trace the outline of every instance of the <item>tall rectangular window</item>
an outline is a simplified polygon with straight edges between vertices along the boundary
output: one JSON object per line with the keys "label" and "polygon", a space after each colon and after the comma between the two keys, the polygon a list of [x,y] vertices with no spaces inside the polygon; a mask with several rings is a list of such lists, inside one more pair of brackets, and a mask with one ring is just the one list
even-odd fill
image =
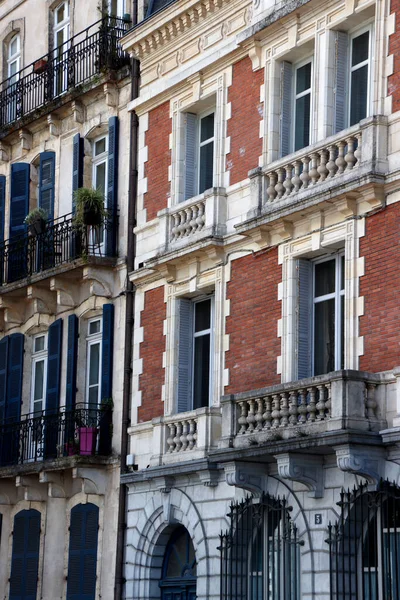
{"label": "tall rectangular window", "polygon": [[67,67],[68,49],[69,44],[67,43],[70,37],[70,8],[69,1],[62,1],[54,10],[54,22],[53,37],[54,57],[56,61],[54,64],[55,71],[54,84],[54,92],[56,96],[66,91],[68,87],[68,71]]}
{"label": "tall rectangular window", "polygon": [[33,337],[32,368],[31,391],[31,411],[37,414],[42,412],[45,408],[46,387],[47,377],[47,360],[48,356],[47,351],[47,335],[43,334]]}
{"label": "tall rectangular window", "polygon": [[102,319],[92,319],[88,321],[87,350],[86,381],[86,403],[89,405],[98,405],[100,401],[101,373],[101,357],[102,335]]}
{"label": "tall rectangular window", "polygon": [[309,145],[310,143],[311,106],[312,82],[312,61],[309,61],[304,64],[295,67],[295,87],[294,102],[295,106],[294,113],[295,117],[294,124],[294,152]]}
{"label": "tall rectangular window", "polygon": [[345,293],[344,264],[344,254],[313,263],[313,334],[313,375],[318,375],[344,368],[344,301]]}
{"label": "tall rectangular window", "polygon": [[215,136],[215,112],[209,112],[200,116],[193,113],[185,113],[185,162],[184,185],[184,201],[213,187],[214,181],[214,158]]}
{"label": "tall rectangular window", "polygon": [[[107,200],[107,192],[108,162],[108,136],[103,136],[94,140],[93,145],[92,170],[92,187],[100,191],[104,197],[105,207]],[[94,253],[102,254],[104,251],[104,243],[105,239],[104,228],[101,224],[99,227],[90,227],[89,244]]]}
{"label": "tall rectangular window", "polygon": [[369,92],[370,84],[371,48],[371,31],[367,30],[360,34],[359,33],[352,36],[350,42],[350,63],[349,106],[349,126],[353,125],[357,123],[368,115]]}
{"label": "tall rectangular window", "polygon": [[199,186],[198,193],[202,193],[213,186],[213,174],[214,152],[214,113],[209,114],[200,118],[199,125]]}

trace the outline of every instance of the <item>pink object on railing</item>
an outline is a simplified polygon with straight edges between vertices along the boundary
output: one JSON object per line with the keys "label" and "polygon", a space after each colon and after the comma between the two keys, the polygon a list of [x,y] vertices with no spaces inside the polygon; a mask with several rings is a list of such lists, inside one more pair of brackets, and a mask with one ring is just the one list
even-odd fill
{"label": "pink object on railing", "polygon": [[79,441],[80,455],[93,455],[95,454],[97,435],[97,427],[79,427]]}

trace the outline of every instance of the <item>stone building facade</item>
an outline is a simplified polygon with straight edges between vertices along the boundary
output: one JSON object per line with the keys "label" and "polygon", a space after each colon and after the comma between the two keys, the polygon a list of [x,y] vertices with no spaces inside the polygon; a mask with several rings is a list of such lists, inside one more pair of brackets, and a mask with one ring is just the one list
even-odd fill
{"label": "stone building facade", "polygon": [[139,7],[140,22],[123,38],[122,47],[141,63],[140,95],[127,106],[139,116],[138,184],[135,270],[128,275],[136,287],[129,467],[120,480],[128,489],[125,557],[126,599],[279,600],[400,598],[398,523],[400,472],[398,449],[400,427],[398,281],[399,240],[400,90],[398,84],[399,3],[394,0],[304,0],[280,1],[198,0],[155,2]]}
{"label": "stone building facade", "polygon": [[[130,58],[119,47],[119,41],[131,26],[128,3],[66,0],[5,0],[0,3],[0,61],[2,82],[0,92],[0,567],[0,598],[113,598],[114,592],[118,521],[125,305],[126,260],[126,221],[129,161],[129,120],[125,108],[130,98]],[[105,198],[104,211],[92,221],[82,220],[74,192],[81,187],[99,189]],[[24,218],[35,209],[41,208],[42,219],[28,225]]]}

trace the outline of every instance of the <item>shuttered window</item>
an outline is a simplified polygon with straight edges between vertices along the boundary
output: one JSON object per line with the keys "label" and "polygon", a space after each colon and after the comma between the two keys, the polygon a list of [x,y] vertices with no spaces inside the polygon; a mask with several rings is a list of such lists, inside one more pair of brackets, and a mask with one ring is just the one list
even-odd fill
{"label": "shuttered window", "polygon": [[29,211],[29,193],[30,171],[30,165],[27,163],[16,163],[11,166],[11,189],[10,212],[10,238],[13,238],[22,234],[26,231],[26,226],[24,220]]}
{"label": "shuttered window", "polygon": [[37,592],[40,539],[40,513],[32,509],[20,511],[14,518],[13,537],[9,600],[36,600]]}
{"label": "shuttered window", "polygon": [[54,201],[55,179],[55,152],[45,152],[40,154],[39,181],[39,207],[46,211],[48,221],[54,219]]}
{"label": "shuttered window", "polygon": [[349,119],[349,126],[354,125],[367,116],[368,112],[369,91],[371,52],[371,31],[367,30],[362,33],[356,34],[350,38],[350,96]]}
{"label": "shuttered window", "polygon": [[73,152],[72,185],[72,212],[75,213],[75,205],[74,192],[83,186],[83,167],[84,151],[83,138],[78,134],[76,134],[73,139]]}
{"label": "shuttered window", "polygon": [[293,150],[296,151],[310,145],[311,111],[312,89],[312,61],[307,61],[306,63],[295,67],[294,94],[294,132],[293,137],[294,141]]}
{"label": "shuttered window", "polygon": [[78,344],[78,318],[75,314],[68,317],[68,330],[67,353],[67,363],[66,386],[66,406],[68,410],[73,409],[75,405],[76,393],[77,360]]}
{"label": "shuttered window", "polygon": [[67,584],[67,600],[95,600],[96,590],[96,576],[97,556],[99,509],[94,505],[89,503],[76,505],[71,511],[69,546],[69,554]]}
{"label": "shuttered window", "polygon": [[291,149],[290,144],[291,136],[292,114],[292,90],[293,68],[291,63],[284,61],[281,66],[281,107],[280,130],[280,156],[282,157],[290,153]]}
{"label": "shuttered window", "polygon": [[114,304],[105,304],[103,307],[103,321],[102,344],[102,356],[101,379],[101,399],[107,399],[112,397],[112,386],[113,364],[113,353],[114,331]]}
{"label": "shuttered window", "polygon": [[108,147],[107,182],[107,208],[111,213],[110,217],[113,226],[108,228],[106,235],[106,256],[115,256],[117,248],[117,233],[115,223],[116,223],[118,204],[118,166],[119,144],[119,121],[117,117],[110,117],[109,122]]}
{"label": "shuttered window", "polygon": [[[6,178],[4,175],[0,175],[0,242],[4,241],[5,216],[5,207],[6,187]],[[2,267],[1,270],[2,273]]]}

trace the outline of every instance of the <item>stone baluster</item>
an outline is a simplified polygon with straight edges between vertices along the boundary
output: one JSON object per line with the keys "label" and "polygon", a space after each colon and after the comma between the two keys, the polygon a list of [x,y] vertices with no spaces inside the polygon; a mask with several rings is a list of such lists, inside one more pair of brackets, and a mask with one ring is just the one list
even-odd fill
{"label": "stone baluster", "polygon": [[176,428],[174,423],[170,423],[169,425],[168,423],[169,434],[166,441],[167,443],[168,448],[168,452],[171,453],[174,451],[174,439],[176,431]]}
{"label": "stone baluster", "polygon": [[194,448],[198,447],[197,446],[198,433],[197,430],[197,423],[195,423],[195,430],[193,435],[194,441]]}
{"label": "stone baluster", "polygon": [[205,222],[205,207],[203,202],[201,202],[197,205],[198,209],[198,215],[196,220],[198,225],[198,231],[202,229],[203,229]]}
{"label": "stone baluster", "polygon": [[317,385],[318,392],[319,392],[318,396],[318,401],[316,405],[316,409],[318,410],[317,419],[318,420],[324,420],[325,418],[325,411],[326,407],[325,400],[325,385],[323,384],[319,384],[321,385]]}
{"label": "stone baluster", "polygon": [[326,393],[325,408],[325,416],[330,418],[331,414],[331,384],[328,382],[325,386]]}
{"label": "stone baluster", "polygon": [[361,132],[355,135],[356,143],[356,148],[354,152],[354,156],[355,156],[357,163],[356,161],[357,166],[360,162],[362,157],[362,136]]}
{"label": "stone baluster", "polygon": [[188,446],[188,450],[192,450],[195,442],[194,435],[196,427],[196,423],[194,419],[190,419],[189,422],[189,431],[187,437]]}
{"label": "stone baluster", "polygon": [[285,175],[285,169],[280,167],[277,171],[278,175],[278,180],[276,185],[275,186],[276,194],[278,199],[280,199],[283,195],[285,191],[285,189],[283,183]]}
{"label": "stone baluster", "polygon": [[247,431],[249,432],[253,432],[255,428],[255,421],[256,423],[255,414],[255,400],[253,399],[248,400],[249,410],[247,416],[247,425],[248,423]]}
{"label": "stone baluster", "polygon": [[191,234],[195,233],[198,228],[197,220],[198,210],[198,205],[194,205],[192,208],[192,215],[190,223],[190,228],[189,233]]}
{"label": "stone baluster", "polygon": [[180,220],[179,213],[176,213],[172,215],[173,221],[173,225],[171,231],[171,239],[173,240],[177,238],[179,234],[178,225],[179,227]]}
{"label": "stone baluster", "polygon": [[301,424],[305,424],[307,420],[308,407],[307,406],[307,398],[306,389],[300,389],[299,391],[300,399],[300,403],[298,407],[299,421]]}
{"label": "stone baluster", "polygon": [[261,431],[263,427],[263,399],[261,398],[257,398],[256,403],[257,401],[257,411],[255,417],[256,425],[256,429],[257,431]]}
{"label": "stone baluster", "polygon": [[298,410],[297,391],[293,390],[290,392],[289,405],[289,422],[290,426],[296,426],[298,423]]}
{"label": "stone baluster", "polygon": [[308,188],[310,179],[309,172],[309,167],[310,159],[307,155],[305,157],[301,159],[303,164],[303,169],[300,178],[302,182],[302,187],[304,188]]}
{"label": "stone baluster", "polygon": [[177,228],[178,234],[178,239],[184,237],[185,229],[186,231],[185,215],[184,211],[179,211],[179,224]]}
{"label": "stone baluster", "polygon": [[280,395],[278,394],[274,394],[273,397],[273,410],[271,415],[273,420],[272,427],[276,428],[280,426]]}
{"label": "stone baluster", "polygon": [[344,152],[346,143],[343,141],[339,141],[338,144],[338,155],[335,162],[338,168],[337,174],[338,173],[339,174],[343,173],[345,169],[346,163],[344,156]]}
{"label": "stone baluster", "polygon": [[271,396],[267,396],[264,398],[265,404],[265,411],[263,415],[264,423],[264,429],[269,430],[271,427]]}
{"label": "stone baluster", "polygon": [[287,427],[289,422],[288,418],[289,416],[289,410],[288,406],[289,396],[287,392],[283,392],[281,395],[281,399],[280,422],[281,427]]}
{"label": "stone baluster", "polygon": [[268,185],[266,192],[267,190],[268,201],[271,202],[275,199],[276,195],[276,191],[275,188],[277,180],[277,177],[275,172],[271,172],[268,176],[269,180],[269,187]]}
{"label": "stone baluster", "polygon": [[331,145],[329,148],[329,160],[327,164],[328,176],[330,178],[334,177],[338,169],[338,168],[335,161],[336,161],[336,157],[337,149],[335,145]]}
{"label": "stone baluster", "polygon": [[366,418],[375,418],[376,414],[377,403],[375,399],[375,391],[376,385],[372,383],[367,383],[366,388]]}
{"label": "stone baluster", "polygon": [[292,181],[292,179],[293,165],[289,164],[287,165],[286,166],[286,174],[285,179],[283,185],[285,189],[285,196],[289,196],[291,194],[293,186]]}
{"label": "stone baluster", "polygon": [[182,430],[182,421],[181,423],[180,421],[176,423],[176,434],[174,438],[175,447],[174,451],[178,453],[181,449],[182,444],[181,440]]}
{"label": "stone baluster", "polygon": [[307,389],[309,396],[310,401],[309,402],[308,409],[309,421],[313,423],[316,419],[316,391],[315,387],[311,387]]}
{"label": "stone baluster", "polygon": [[240,401],[239,404],[241,410],[241,414],[238,420],[238,423],[240,427],[239,434],[243,434],[246,433],[247,427],[247,401]]}
{"label": "stone baluster", "polygon": [[185,216],[185,225],[184,236],[189,236],[191,231],[191,227],[190,225],[192,218],[192,213],[193,215],[192,207],[187,207],[184,212]]}
{"label": "stone baluster", "polygon": [[189,425],[188,421],[184,420],[182,424],[182,432],[180,440],[181,442],[181,450],[184,451],[187,449],[188,444],[188,440],[187,438],[189,429]]}
{"label": "stone baluster", "polygon": [[294,175],[292,179],[293,188],[293,192],[298,192],[302,184],[302,181],[300,177],[301,162],[300,160],[296,160],[294,164]]}
{"label": "stone baluster", "polygon": [[318,163],[319,155],[316,151],[311,154],[311,168],[309,172],[309,174],[311,181],[312,185],[315,185],[318,181],[319,177],[318,168]]}
{"label": "stone baluster", "polygon": [[326,149],[324,149],[320,151],[320,163],[317,169],[317,170],[319,174],[319,180],[320,182],[324,181],[327,177],[329,172],[328,171],[326,164],[328,159],[328,153]]}
{"label": "stone baluster", "polygon": [[347,141],[347,152],[345,156],[345,160],[347,164],[347,169],[351,170],[356,162],[356,158],[354,154],[354,139],[353,137],[349,137],[346,141]]}

